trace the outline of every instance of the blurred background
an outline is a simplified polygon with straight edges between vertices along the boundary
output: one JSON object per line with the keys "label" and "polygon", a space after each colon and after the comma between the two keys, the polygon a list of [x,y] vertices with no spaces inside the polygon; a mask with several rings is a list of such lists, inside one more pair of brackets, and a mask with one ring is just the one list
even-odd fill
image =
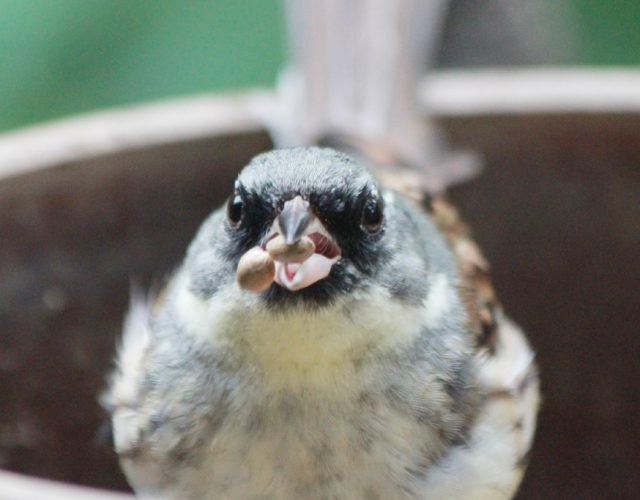
{"label": "blurred background", "polygon": [[[279,0],[246,0],[239,2],[218,0],[183,2],[168,0],[141,2],[121,0],[0,0],[0,131],[96,109],[205,92],[272,85],[286,58],[284,8]],[[481,0],[471,2],[453,1],[438,62],[440,66],[461,66],[545,64],[627,66],[640,66],[640,2],[629,0],[610,2],[591,0],[523,1]]]}
{"label": "blurred background", "polygon": [[[318,3],[269,0],[154,0],[0,0],[0,133],[0,202],[0,469],[96,487],[127,490],[112,450],[94,444],[104,416],[97,403],[127,304],[131,277],[145,284],[159,281],[177,265],[201,220],[227,197],[237,171],[254,155],[272,147],[277,132],[295,131],[314,116],[302,107],[279,123],[270,122],[268,106],[258,118],[246,89],[273,89],[279,81],[279,98],[291,90],[278,75],[287,60],[303,71],[322,66],[313,56],[314,45],[290,27],[304,24],[305,14],[290,7]],[[470,151],[485,166],[481,174],[448,190],[493,266],[494,283],[505,308],[524,328],[539,356],[544,396],[537,439],[519,498],[637,498],[640,490],[640,334],[640,71],[640,3],[636,0],[431,0],[428,4],[445,6],[443,17],[423,31],[432,35],[431,51],[418,52],[420,108],[403,108],[409,119],[426,127],[438,173],[460,167],[457,151]],[[116,107],[123,111],[40,127],[45,122]],[[348,60],[349,50],[339,44],[332,59]],[[186,99],[147,109],[142,104],[176,98]],[[343,23],[340,29],[349,34],[353,26]],[[304,67],[304,55],[315,64]],[[325,0],[335,8],[341,0]]]}

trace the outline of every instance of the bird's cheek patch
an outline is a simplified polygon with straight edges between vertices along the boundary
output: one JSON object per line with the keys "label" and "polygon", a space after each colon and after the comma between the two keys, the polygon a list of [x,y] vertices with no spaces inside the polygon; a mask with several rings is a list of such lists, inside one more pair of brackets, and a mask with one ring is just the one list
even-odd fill
{"label": "bird's cheek patch", "polygon": [[327,277],[330,273],[332,266],[339,260],[339,256],[330,259],[323,255],[315,253],[301,263],[286,263],[275,261],[275,280],[277,284],[292,291],[303,289]]}

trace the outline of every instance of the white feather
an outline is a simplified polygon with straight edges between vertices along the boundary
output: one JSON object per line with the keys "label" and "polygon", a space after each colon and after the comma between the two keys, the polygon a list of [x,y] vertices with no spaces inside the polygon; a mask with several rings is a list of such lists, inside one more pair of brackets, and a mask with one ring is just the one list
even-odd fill
{"label": "white feather", "polygon": [[130,405],[136,403],[138,392],[138,382],[143,371],[144,353],[150,343],[151,335],[150,327],[151,309],[150,300],[146,299],[140,292],[132,291],[130,307],[124,321],[122,337],[116,360],[116,368],[112,377],[110,391],[113,404],[118,405]]}
{"label": "white feather", "polygon": [[[474,500],[505,499],[513,496],[521,480],[523,469],[515,466],[531,446],[535,428],[536,415],[539,404],[539,388],[533,360],[534,356],[520,328],[498,310],[497,317],[498,329],[495,356],[479,355],[479,381],[488,398],[475,424],[467,446],[454,448],[447,457],[429,471],[424,484],[425,498],[440,498]],[[534,377],[527,385],[522,386],[530,376]]]}
{"label": "white feather", "polygon": [[122,337],[116,358],[116,366],[109,378],[109,386],[106,392],[101,396],[101,401],[112,413],[114,444],[116,451],[120,454],[126,453],[133,446],[137,443],[140,416],[135,410],[139,395],[140,381],[144,373],[144,354],[151,340],[150,320],[151,316],[151,298],[147,298],[140,292],[134,288],[131,294],[130,308],[124,320]]}

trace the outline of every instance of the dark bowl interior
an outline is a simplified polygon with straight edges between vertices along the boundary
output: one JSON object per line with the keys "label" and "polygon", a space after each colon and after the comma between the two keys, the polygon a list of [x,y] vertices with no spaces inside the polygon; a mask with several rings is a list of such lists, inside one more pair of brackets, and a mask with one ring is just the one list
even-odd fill
{"label": "dark bowl interior", "polygon": [[[640,273],[640,116],[604,115],[491,116],[451,119],[441,122],[455,146],[476,149],[484,154],[487,166],[481,177],[450,192],[492,263],[497,290],[509,313],[524,326],[539,355],[543,381],[544,403],[531,464],[519,498],[632,498],[640,488],[640,427],[636,418],[640,411],[640,341],[636,331],[640,320],[639,282]],[[104,415],[96,401],[112,359],[132,280],[144,286],[160,282],[180,260],[199,223],[228,196],[235,174],[253,155],[272,146],[265,132],[249,132],[157,146],[96,157],[0,181],[0,468],[103,488],[127,489],[110,446],[99,443]]]}

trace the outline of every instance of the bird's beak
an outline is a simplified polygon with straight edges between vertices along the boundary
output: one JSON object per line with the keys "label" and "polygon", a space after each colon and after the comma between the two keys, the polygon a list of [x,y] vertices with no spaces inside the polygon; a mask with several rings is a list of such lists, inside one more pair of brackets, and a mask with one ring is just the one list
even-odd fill
{"label": "bird's beak", "polygon": [[278,218],[279,225],[286,242],[289,245],[293,244],[300,239],[309,225],[312,219],[309,202],[298,195],[290,201],[285,202],[283,209]]}
{"label": "bird's beak", "polygon": [[302,262],[282,262],[275,258],[275,283],[291,291],[303,289],[328,276],[332,267],[341,257],[341,250],[317,216],[313,213],[309,203],[299,195],[285,202],[282,210],[269,231],[265,236],[262,243],[264,249],[269,241],[280,233],[284,238],[286,243],[291,246],[305,236],[312,240],[315,246],[315,252]]}

